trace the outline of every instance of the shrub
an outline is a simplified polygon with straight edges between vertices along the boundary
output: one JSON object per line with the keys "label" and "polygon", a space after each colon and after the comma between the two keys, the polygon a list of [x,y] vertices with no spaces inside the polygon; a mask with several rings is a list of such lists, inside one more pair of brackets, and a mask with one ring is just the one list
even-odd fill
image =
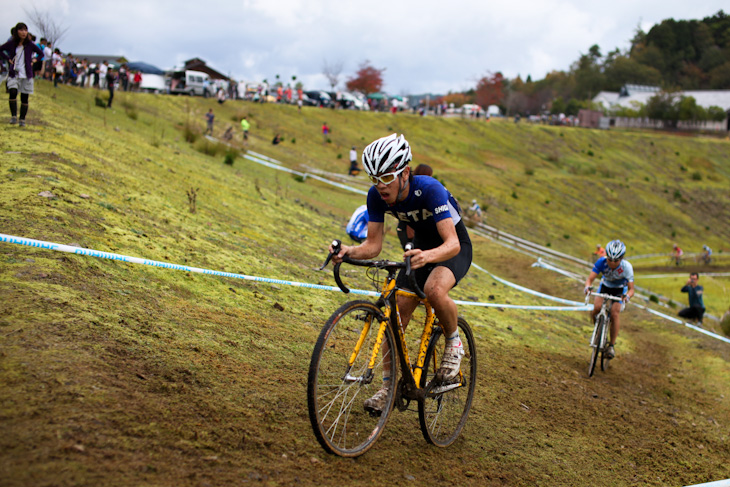
{"label": "shrub", "polygon": [[342,154],[340,153],[338,154],[337,155],[337,159],[342,159]]}
{"label": "shrub", "polygon": [[511,195],[513,197],[511,198],[518,199],[518,196],[514,190]]}
{"label": "shrub", "polygon": [[215,156],[224,153],[228,148],[224,145],[216,142],[212,142],[207,139],[203,138],[196,143],[194,147],[198,151],[204,154],[211,156]]}
{"label": "shrub", "polygon": [[565,234],[564,233],[563,238],[567,240],[568,239],[570,239],[570,235],[569,234]]}
{"label": "shrub", "polygon": [[649,300],[650,301],[654,303],[659,303],[659,298],[655,295],[651,294],[653,295],[650,295]]}
{"label": "shrub", "polygon": [[228,148],[225,154],[224,159],[224,163],[228,165],[233,165],[234,162],[238,156],[238,152],[232,148]]}
{"label": "shrub", "polygon": [[725,335],[730,337],[730,313],[726,313],[723,317],[720,322],[720,326],[722,330]]}
{"label": "shrub", "polygon": [[189,122],[184,124],[183,131],[184,139],[191,144],[197,141],[200,135],[198,131],[193,128]]}
{"label": "shrub", "polygon": [[529,176],[535,175],[534,174],[534,170],[530,168],[529,168],[525,170],[525,174]]}
{"label": "shrub", "polygon": [[592,157],[593,155],[594,157],[594,152],[592,150],[588,150],[587,153],[587,155]]}
{"label": "shrub", "polygon": [[698,181],[702,179],[702,175],[698,172],[694,172],[691,177],[693,178],[691,179]]}

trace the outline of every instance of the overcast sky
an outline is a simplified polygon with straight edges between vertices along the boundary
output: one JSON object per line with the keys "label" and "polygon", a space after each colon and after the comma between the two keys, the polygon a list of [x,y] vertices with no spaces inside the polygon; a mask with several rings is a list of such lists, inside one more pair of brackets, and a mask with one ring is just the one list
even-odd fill
{"label": "overcast sky", "polygon": [[615,48],[627,49],[638,25],[645,31],[663,19],[688,20],[711,16],[729,5],[727,0],[615,0],[611,2],[576,0],[438,0],[371,0],[367,1],[327,0],[43,0],[18,1],[0,0],[2,26],[6,33],[18,20],[33,26],[23,9],[35,7],[40,11],[53,13],[59,23],[70,28],[58,47],[74,54],[121,54],[131,61],[144,61],[165,69],[181,65],[186,60],[198,56],[215,69],[239,80],[273,80],[276,74],[289,81],[294,74],[309,89],[328,88],[322,69],[325,59],[331,64],[342,63],[341,86],[366,59],[378,68],[385,68],[383,89],[393,94],[443,93],[471,88],[485,73],[501,71],[508,78],[531,75],[535,81],[553,70],[568,70],[573,62],[593,44],[598,44],[603,54]]}

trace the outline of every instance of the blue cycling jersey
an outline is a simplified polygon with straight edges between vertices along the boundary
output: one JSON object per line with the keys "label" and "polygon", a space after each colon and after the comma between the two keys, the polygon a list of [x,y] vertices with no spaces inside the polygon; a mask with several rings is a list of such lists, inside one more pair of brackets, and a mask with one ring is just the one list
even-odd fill
{"label": "blue cycling jersey", "polygon": [[634,274],[632,265],[627,260],[622,260],[618,267],[615,269],[611,269],[608,265],[606,257],[601,257],[596,262],[593,268],[593,272],[603,275],[601,283],[607,287],[614,288],[621,288],[634,281]]}
{"label": "blue cycling jersey", "polygon": [[423,244],[420,248],[427,249],[437,247],[443,243],[435,223],[450,217],[455,225],[461,220],[461,209],[457,201],[445,187],[437,180],[429,176],[417,175],[412,178],[407,197],[402,201],[390,206],[384,201],[374,186],[368,191],[367,202],[369,221],[374,222],[384,222],[384,215],[387,213],[408,224],[414,230],[417,240]]}

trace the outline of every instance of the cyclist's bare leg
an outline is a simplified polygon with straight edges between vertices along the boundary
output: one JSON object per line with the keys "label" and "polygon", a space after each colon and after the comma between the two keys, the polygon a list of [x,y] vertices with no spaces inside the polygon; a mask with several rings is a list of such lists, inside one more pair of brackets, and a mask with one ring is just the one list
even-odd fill
{"label": "cyclist's bare leg", "polygon": [[594,302],[594,308],[591,313],[591,324],[592,326],[595,322],[595,318],[599,313],[603,304],[604,299],[601,297],[596,297],[595,301]]}
{"label": "cyclist's bare leg", "polygon": [[610,330],[610,339],[609,344],[614,345],[616,341],[619,332],[620,326],[619,317],[620,313],[621,303],[619,302],[614,302],[611,307],[610,312],[611,319]]}
{"label": "cyclist's bare leg", "polygon": [[447,336],[457,331],[458,313],[456,304],[448,294],[456,283],[455,278],[452,271],[446,267],[437,266],[430,274],[424,287],[424,291],[432,307]]}

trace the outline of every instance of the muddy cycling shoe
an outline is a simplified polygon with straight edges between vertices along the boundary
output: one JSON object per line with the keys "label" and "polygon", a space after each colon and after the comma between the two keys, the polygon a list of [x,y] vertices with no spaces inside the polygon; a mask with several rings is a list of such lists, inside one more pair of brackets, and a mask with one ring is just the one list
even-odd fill
{"label": "muddy cycling shoe", "polygon": [[448,344],[445,348],[440,367],[439,368],[436,374],[436,380],[440,382],[448,382],[457,377],[460,369],[460,363],[465,353],[461,339],[455,340],[457,343],[453,345]]}
{"label": "muddy cycling shoe", "polygon": [[12,124],[17,124],[18,122],[18,120],[16,116],[12,116],[9,123]]}
{"label": "muddy cycling shoe", "polygon": [[387,402],[388,396],[390,392],[389,388],[382,387],[370,398],[364,401],[363,405],[365,410],[371,414],[376,415],[380,415],[385,407]]}
{"label": "muddy cycling shoe", "polygon": [[609,345],[606,350],[606,357],[609,359],[613,359],[615,356],[615,352],[614,347],[613,345]]}

